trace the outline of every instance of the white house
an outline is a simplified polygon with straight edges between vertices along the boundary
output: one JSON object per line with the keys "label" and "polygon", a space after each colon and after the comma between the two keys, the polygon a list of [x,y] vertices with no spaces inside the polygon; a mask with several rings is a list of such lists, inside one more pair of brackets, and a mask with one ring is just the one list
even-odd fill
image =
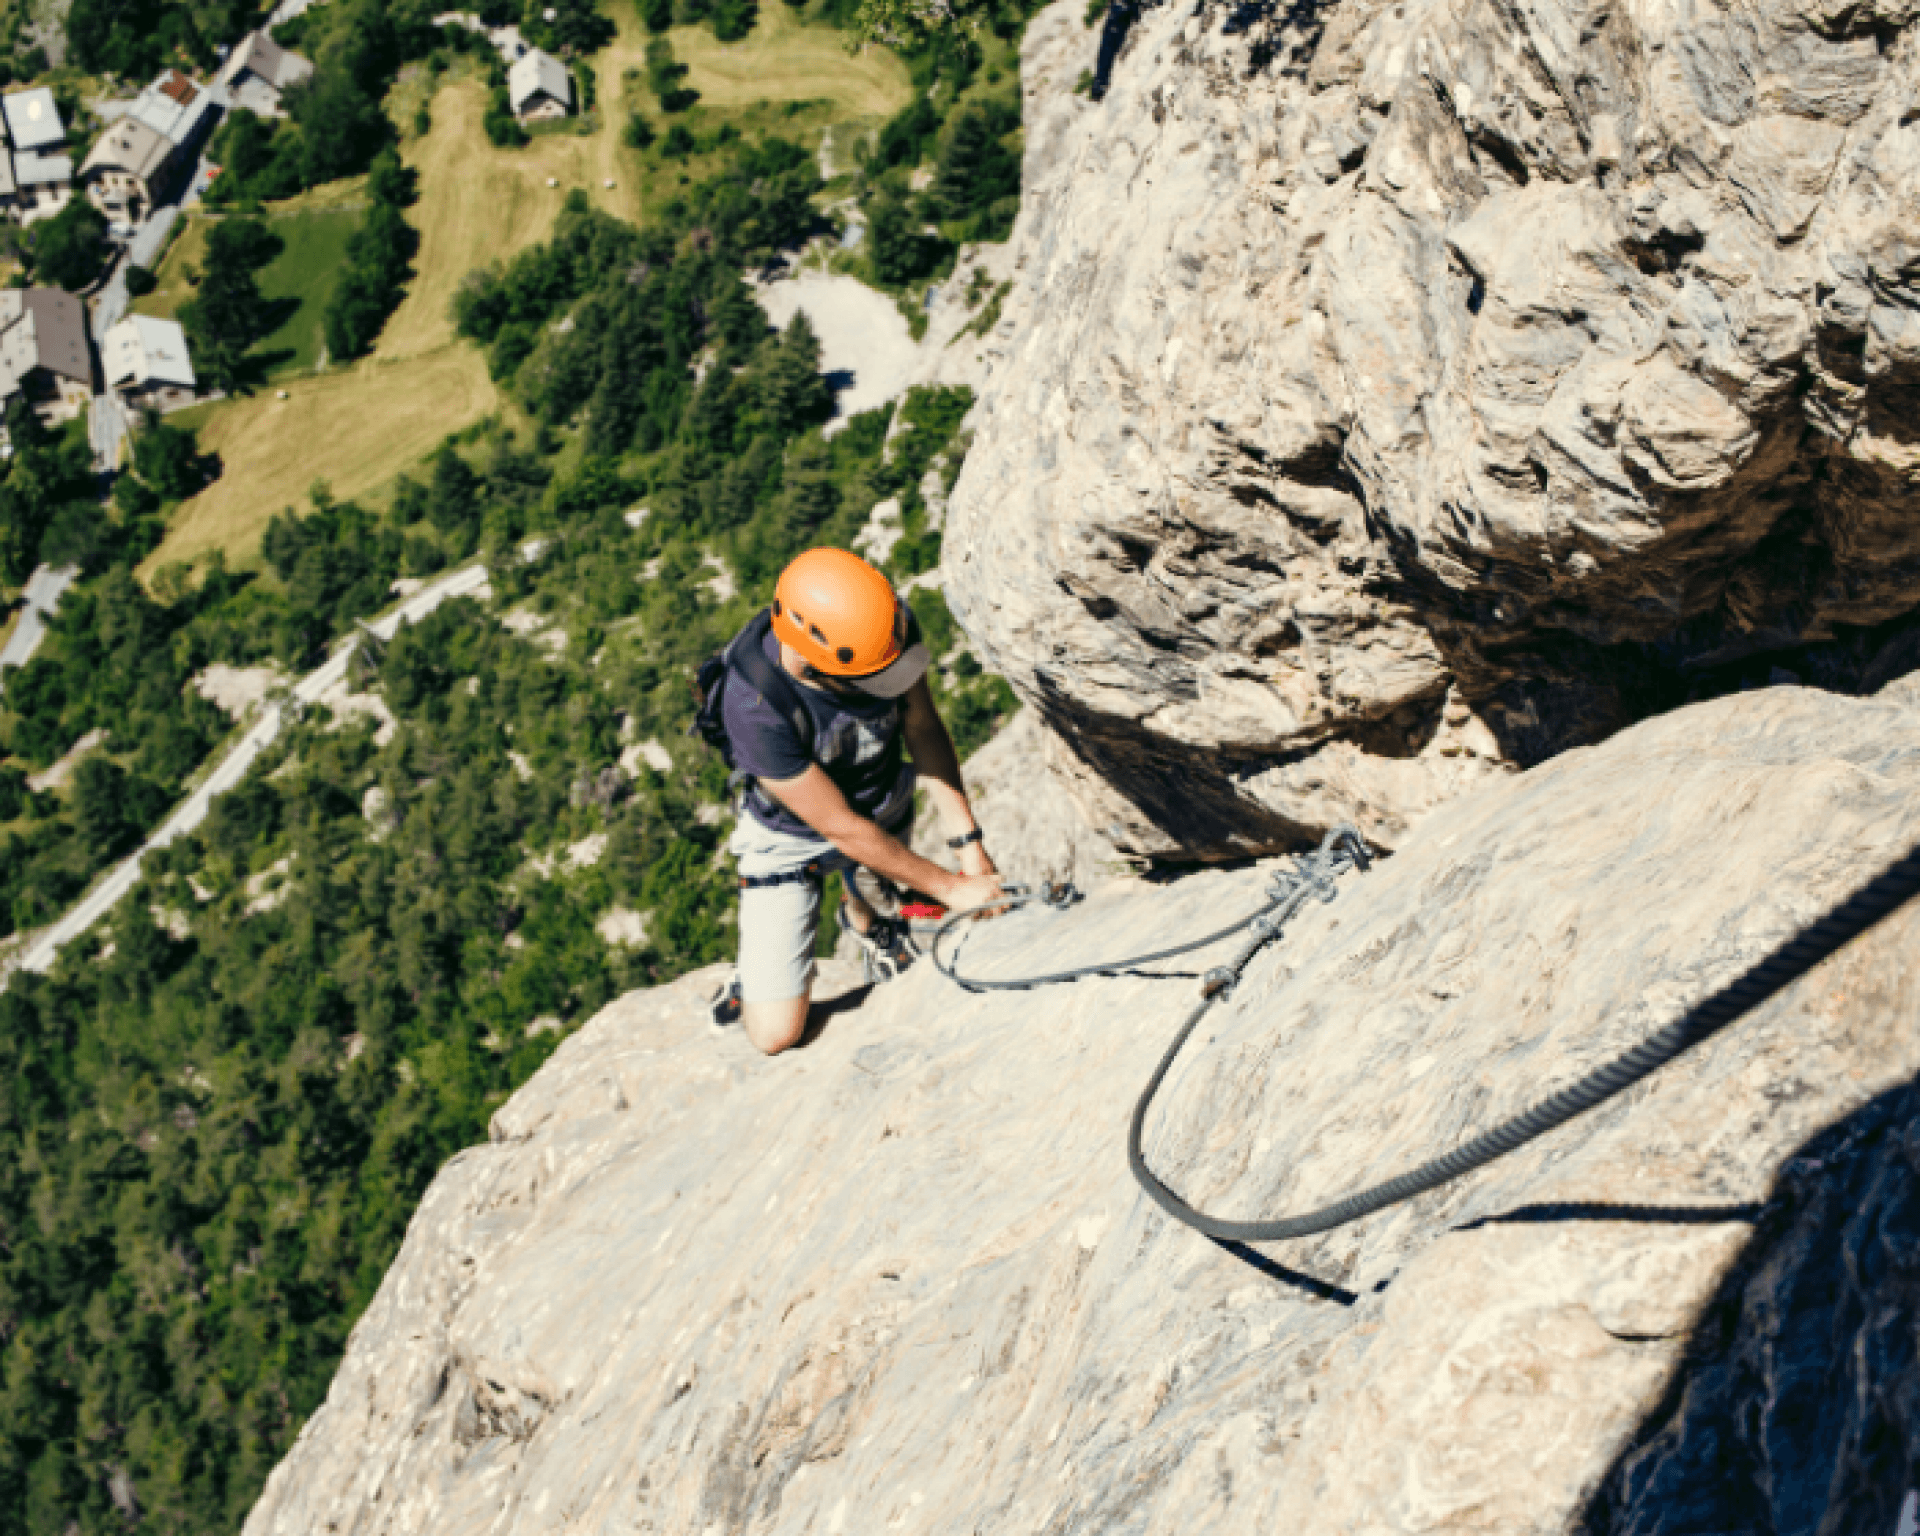
{"label": "white house", "polygon": [[50,89],[41,87],[0,96],[0,108],[13,149],[9,175],[8,204],[18,209],[25,223],[53,214],[70,200],[73,182],[72,158],[59,152],[65,146],[66,132]]}
{"label": "white house", "polygon": [[196,382],[183,329],[176,321],[134,314],[113,325],[103,337],[102,355],[108,385],[131,409],[167,411],[191,404],[195,398]]}
{"label": "white house", "polygon": [[574,100],[572,75],[561,61],[538,49],[531,49],[508,70],[508,87],[511,110],[522,124],[564,117],[572,111]]}
{"label": "white house", "polygon": [[171,144],[184,156],[193,157],[218,120],[218,105],[214,96],[200,83],[174,69],[167,69],[138,94],[122,119],[142,123]]}
{"label": "white house", "polygon": [[[79,176],[91,201],[112,219],[137,224],[174,195],[191,174],[200,148],[218,119],[220,103],[214,92],[171,68],[147,85],[95,142],[80,167]],[[26,202],[26,188],[22,177],[22,201]]]}
{"label": "white house", "polygon": [[66,131],[61,121],[52,91],[46,86],[6,95],[0,99],[0,112],[4,113],[8,136],[15,150],[21,152],[43,152],[65,145]]}
{"label": "white house", "polygon": [[167,195],[174,177],[177,147],[145,123],[128,116],[114,123],[98,138],[80,168],[80,177],[92,202],[112,219],[136,223],[144,219]]}
{"label": "white house", "polygon": [[73,162],[69,156],[21,150],[14,155],[14,178],[23,222],[30,222],[60,211],[71,198],[74,176]]}
{"label": "white house", "polygon": [[84,307],[76,297],[57,288],[0,289],[0,402],[23,393],[48,423],[69,420],[85,409],[92,396],[93,372]]}
{"label": "white house", "polygon": [[232,51],[214,83],[224,88],[234,108],[245,108],[262,117],[282,116],[281,95],[288,87],[313,75],[314,65],[304,57],[280,47],[264,30],[248,34]]}

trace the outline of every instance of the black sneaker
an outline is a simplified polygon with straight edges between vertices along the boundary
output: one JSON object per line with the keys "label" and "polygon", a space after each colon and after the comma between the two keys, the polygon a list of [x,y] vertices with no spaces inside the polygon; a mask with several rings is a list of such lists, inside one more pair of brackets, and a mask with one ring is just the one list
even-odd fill
{"label": "black sneaker", "polygon": [[711,999],[710,1012],[711,1022],[715,1028],[723,1028],[738,1024],[743,1016],[743,1002],[739,977],[736,971],[720,991]]}
{"label": "black sneaker", "polygon": [[912,965],[920,955],[907,924],[897,919],[876,915],[865,933],[855,928],[843,904],[840,915],[841,924],[861,949],[867,982],[877,984],[893,980]]}

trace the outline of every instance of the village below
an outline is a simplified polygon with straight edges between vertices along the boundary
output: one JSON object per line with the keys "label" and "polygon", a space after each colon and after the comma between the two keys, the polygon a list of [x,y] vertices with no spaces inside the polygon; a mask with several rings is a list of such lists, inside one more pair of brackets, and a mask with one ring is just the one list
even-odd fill
{"label": "village below", "polygon": [[[129,431],[140,419],[192,406],[203,395],[185,328],[174,317],[139,313],[138,296],[152,291],[153,271],[182,214],[199,207],[221,172],[208,153],[214,132],[237,112],[256,122],[285,119],[282,93],[312,81],[313,62],[274,41],[270,22],[231,45],[219,45],[220,64],[206,80],[176,67],[163,70],[130,99],[100,99],[86,105],[91,143],[76,168],[73,142],[54,91],[42,85],[0,96],[6,143],[0,147],[0,206],[24,229],[59,218],[78,197],[105,220],[104,229],[72,217],[62,235],[83,248],[91,234],[96,250],[51,253],[88,276],[79,294],[60,286],[15,285],[0,304],[0,402],[21,399],[49,429],[87,413],[97,469],[115,472]],[[565,118],[578,109],[570,67],[524,40],[514,25],[489,28],[476,16],[450,12],[433,18],[433,25],[470,29],[497,50],[506,70],[506,110],[521,127]]]}

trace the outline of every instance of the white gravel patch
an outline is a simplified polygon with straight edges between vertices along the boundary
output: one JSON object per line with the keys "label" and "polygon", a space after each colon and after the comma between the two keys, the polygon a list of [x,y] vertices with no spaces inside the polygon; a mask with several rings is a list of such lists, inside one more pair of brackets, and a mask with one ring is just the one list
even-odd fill
{"label": "white gravel patch", "polygon": [[756,297],[772,323],[784,331],[794,314],[804,310],[821,342],[823,371],[849,376],[839,396],[839,415],[844,418],[870,410],[902,394],[915,378],[921,353],[893,299],[844,274],[807,273],[778,279],[757,289]]}
{"label": "white gravel patch", "polygon": [[566,867],[575,870],[589,868],[599,863],[608,845],[609,839],[606,833],[593,833],[561,851],[553,851],[529,859],[526,867],[534,875],[543,879],[552,879],[563,858]]}
{"label": "white gravel patch", "polygon": [[397,727],[397,721],[383,697],[376,693],[356,693],[344,674],[317,696],[315,702],[328,708],[333,714],[335,728],[344,728],[357,716],[370,718],[377,722],[374,738],[376,745],[384,746],[392,737]]}
{"label": "white gravel patch", "polygon": [[852,541],[854,551],[863,555],[876,566],[884,565],[905,532],[901,504],[897,497],[889,497],[873,507],[865,524]]}
{"label": "white gravel patch", "polygon": [[734,575],[722,557],[710,552],[703,552],[702,561],[712,574],[701,584],[716,603],[728,601],[737,594],[737,585]]}
{"label": "white gravel patch", "polygon": [[74,743],[67,753],[41,773],[29,776],[27,783],[30,789],[38,794],[61,788],[68,782],[80,760],[105,742],[108,733],[103,729],[96,729],[86,733]]}
{"label": "white gravel patch", "polygon": [[216,705],[231,718],[237,719],[254,709],[264,700],[271,689],[288,681],[284,673],[274,667],[237,668],[223,664],[212,664],[191,679],[188,685],[204,699]]}
{"label": "white gravel patch", "polygon": [[179,909],[163,905],[155,904],[149,907],[150,914],[156,926],[177,942],[185,940],[191,936],[192,928],[190,917]]}
{"label": "white gravel patch", "polygon": [[369,825],[369,839],[375,842],[381,841],[391,829],[393,822],[388,812],[388,796],[384,789],[376,784],[368,787],[362,798],[361,807],[363,818]]}
{"label": "white gravel patch", "polygon": [[619,759],[619,765],[623,773],[630,779],[638,778],[637,770],[642,763],[663,775],[671,772],[674,766],[672,758],[665,746],[657,739],[650,738],[632,743],[623,749]]}
{"label": "white gravel patch", "polygon": [[596,919],[595,931],[609,947],[638,948],[646,943],[647,931],[645,915],[620,907],[613,907]]}
{"label": "white gravel patch", "polygon": [[569,639],[567,632],[557,626],[553,618],[528,608],[517,608],[504,615],[501,620],[502,625],[510,632],[544,648],[554,655],[565,651]]}
{"label": "white gravel patch", "polygon": [[292,860],[290,855],[279,859],[265,869],[249,877],[244,887],[248,900],[244,907],[244,915],[256,915],[273,910],[284,903],[291,891],[291,885],[287,878]]}

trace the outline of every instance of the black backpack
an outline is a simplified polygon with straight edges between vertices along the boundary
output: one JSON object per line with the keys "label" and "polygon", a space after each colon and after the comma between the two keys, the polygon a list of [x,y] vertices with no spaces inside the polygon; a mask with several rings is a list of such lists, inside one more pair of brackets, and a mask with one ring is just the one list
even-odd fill
{"label": "black backpack", "polygon": [[737,780],[745,777],[738,768],[725,727],[722,709],[726,686],[736,676],[793,725],[805,756],[812,758],[815,736],[813,719],[792,679],[765,656],[763,645],[771,624],[771,611],[763,608],[727,646],[703,660],[692,682],[697,712],[687,731],[718,751]]}

